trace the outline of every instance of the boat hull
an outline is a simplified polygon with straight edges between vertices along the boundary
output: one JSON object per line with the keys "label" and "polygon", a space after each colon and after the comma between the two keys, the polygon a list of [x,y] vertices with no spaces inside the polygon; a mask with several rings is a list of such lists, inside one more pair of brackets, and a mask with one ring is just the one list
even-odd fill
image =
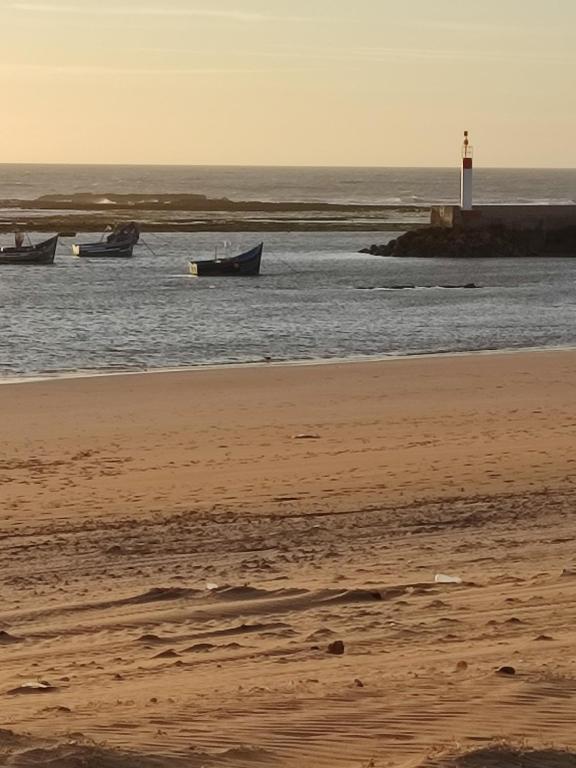
{"label": "boat hull", "polygon": [[104,244],[73,245],[73,255],[83,258],[132,258],[134,245],[119,246],[117,245],[112,246]]}
{"label": "boat hull", "polygon": [[72,251],[75,256],[87,258],[131,258],[133,255],[133,248],[139,242],[140,233],[138,225],[134,222],[130,222],[119,225],[106,239],[96,243],[80,244],[73,244]]}
{"label": "boat hull", "polygon": [[58,240],[58,236],[56,236],[34,246],[15,248],[17,247],[8,247],[0,249],[0,265],[48,265],[54,262]]}
{"label": "boat hull", "polygon": [[190,273],[194,276],[203,277],[208,276],[212,277],[223,276],[258,276],[260,273],[263,248],[263,244],[247,252],[235,257],[220,259],[190,262],[189,267]]}

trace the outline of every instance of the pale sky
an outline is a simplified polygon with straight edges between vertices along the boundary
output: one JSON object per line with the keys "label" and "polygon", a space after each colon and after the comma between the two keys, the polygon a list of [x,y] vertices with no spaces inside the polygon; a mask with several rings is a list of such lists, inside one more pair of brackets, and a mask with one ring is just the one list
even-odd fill
{"label": "pale sky", "polygon": [[0,162],[145,163],[264,165],[445,166],[457,164],[462,130],[470,130],[478,163],[485,166],[576,167],[576,0],[283,0],[0,0],[0,91],[1,97]]}

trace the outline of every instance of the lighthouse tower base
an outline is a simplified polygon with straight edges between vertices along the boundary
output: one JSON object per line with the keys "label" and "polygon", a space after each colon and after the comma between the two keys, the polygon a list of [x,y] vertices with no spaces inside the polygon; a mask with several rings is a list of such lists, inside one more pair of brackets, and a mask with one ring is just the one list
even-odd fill
{"label": "lighthouse tower base", "polygon": [[471,163],[468,167],[466,163],[462,169],[461,180],[461,209],[465,211],[471,211],[473,208],[473,171]]}

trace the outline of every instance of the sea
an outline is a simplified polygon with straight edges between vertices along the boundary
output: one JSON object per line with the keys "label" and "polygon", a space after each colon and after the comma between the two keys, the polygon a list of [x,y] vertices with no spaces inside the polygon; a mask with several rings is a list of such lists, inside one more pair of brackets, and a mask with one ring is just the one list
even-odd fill
{"label": "sea", "polygon": [[[175,233],[145,236],[133,260],[104,262],[75,259],[71,253],[71,240],[62,238],[54,267],[0,267],[0,379],[4,382],[26,379],[264,362],[321,361],[576,346],[576,259],[466,260],[390,259],[359,254],[359,250],[375,242],[384,243],[401,233],[402,207],[457,202],[459,181],[457,169],[339,168],[289,168],[0,165],[0,198],[32,199],[46,194],[99,193],[193,193],[239,200],[375,203],[397,206],[398,232]],[[480,169],[476,175],[476,200],[480,203],[548,204],[576,202],[576,170]],[[263,240],[266,246],[261,278],[193,278],[187,274],[187,260],[241,252]],[[94,235],[78,233],[77,241],[94,241]],[[0,235],[0,244],[9,242],[9,236]]]}

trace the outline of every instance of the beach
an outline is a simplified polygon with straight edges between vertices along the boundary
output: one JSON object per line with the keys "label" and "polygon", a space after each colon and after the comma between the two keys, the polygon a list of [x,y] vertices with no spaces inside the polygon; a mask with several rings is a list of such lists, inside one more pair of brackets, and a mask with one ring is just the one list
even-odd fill
{"label": "beach", "polygon": [[[292,766],[300,768],[420,765],[443,748],[484,746],[500,738],[576,748],[572,719],[576,682],[573,657],[576,580],[573,518],[576,351],[541,351],[299,366],[256,366],[6,384],[0,388],[2,585],[0,699],[3,728],[0,745],[10,755],[42,748],[55,759],[85,759],[90,766]],[[504,666],[516,674],[496,674]]]}

